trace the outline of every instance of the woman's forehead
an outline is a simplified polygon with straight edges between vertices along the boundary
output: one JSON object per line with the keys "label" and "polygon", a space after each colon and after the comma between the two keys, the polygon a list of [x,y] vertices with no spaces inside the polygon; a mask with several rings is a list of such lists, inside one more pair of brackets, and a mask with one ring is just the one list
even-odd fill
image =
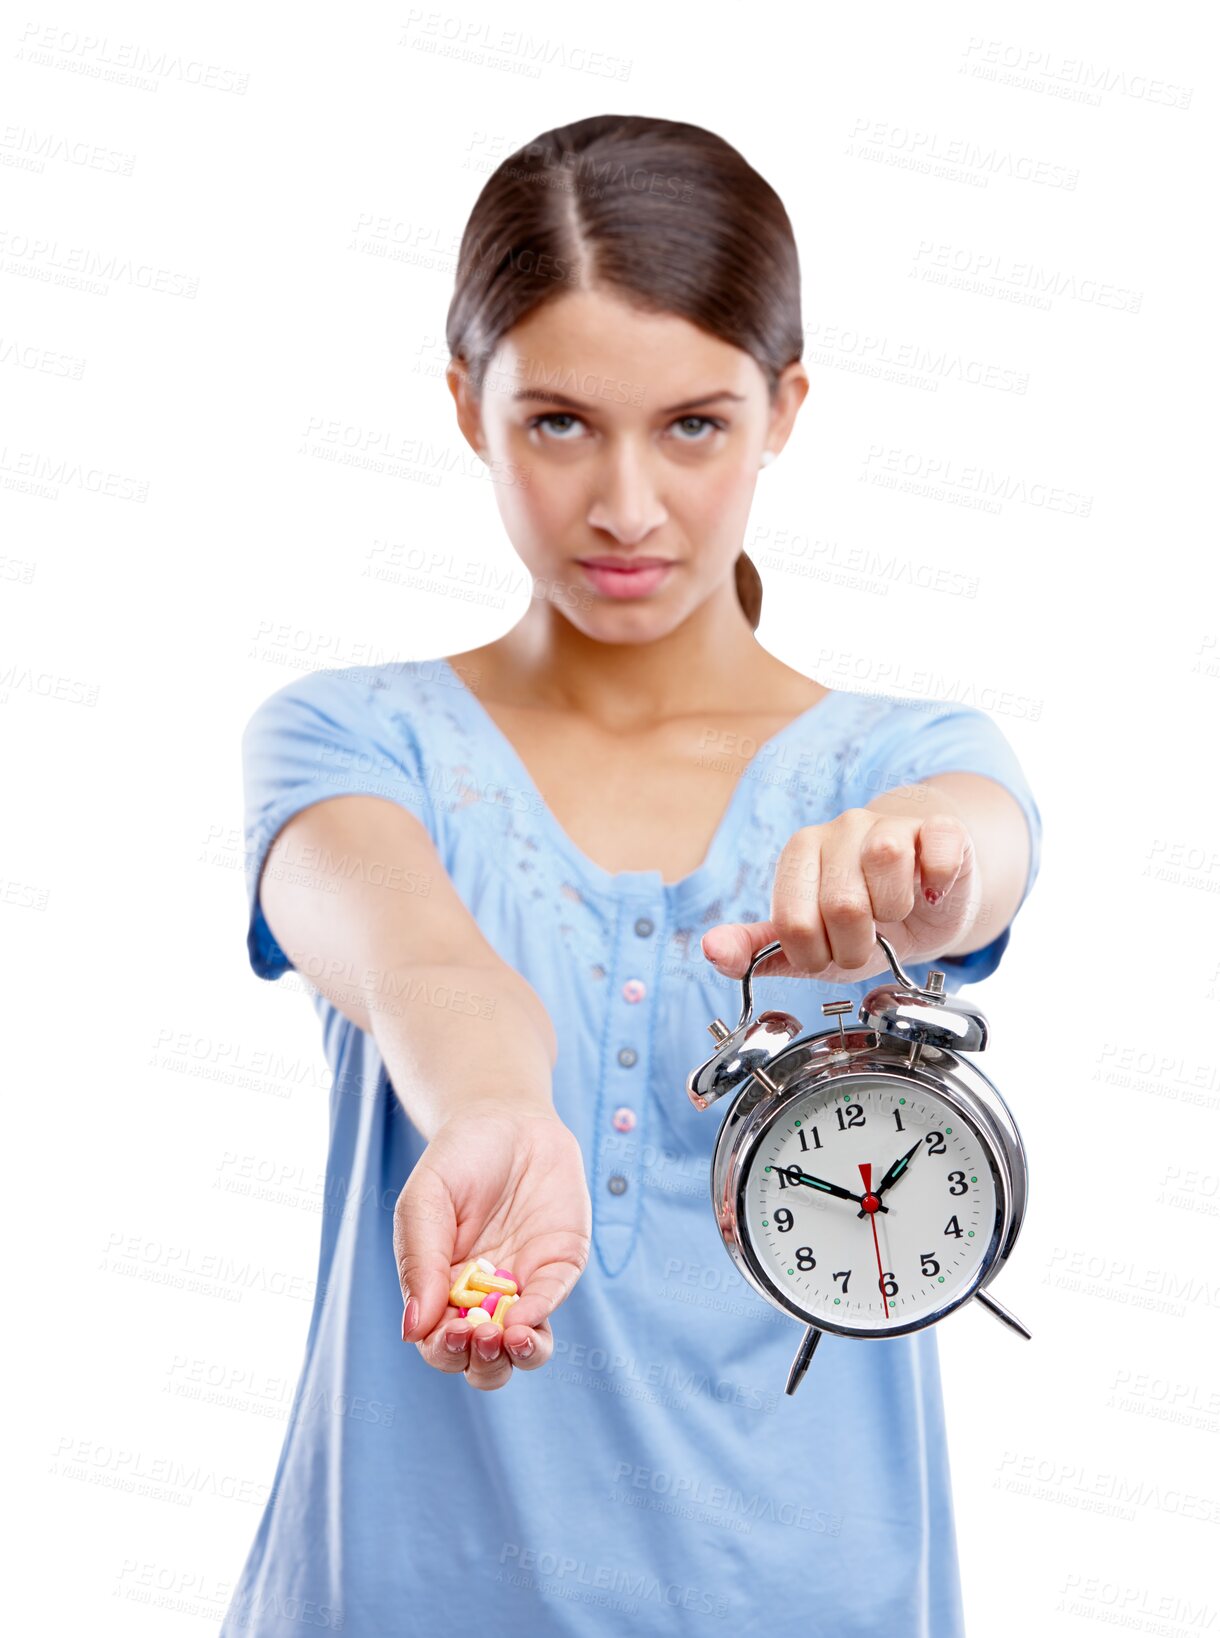
{"label": "woman's forehead", "polygon": [[741,402],[766,395],[763,374],[750,354],[711,335],[677,314],[642,312],[605,293],[580,291],[545,302],[506,332],[489,363],[487,385],[508,406],[527,399],[530,404],[565,400],[561,407],[652,414],[708,401],[720,394],[734,394]]}

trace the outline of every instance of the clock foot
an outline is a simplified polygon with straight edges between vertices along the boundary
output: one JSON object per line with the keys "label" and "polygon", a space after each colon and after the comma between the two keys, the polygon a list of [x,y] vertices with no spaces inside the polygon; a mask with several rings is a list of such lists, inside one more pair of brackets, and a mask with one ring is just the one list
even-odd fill
{"label": "clock foot", "polygon": [[811,1325],[807,1329],[791,1366],[785,1391],[787,1395],[792,1395],[803,1378],[822,1335],[821,1329]]}
{"label": "clock foot", "polygon": [[983,1290],[975,1292],[975,1298],[1006,1324],[1028,1340],[1031,1340],[1031,1335],[1017,1318],[1007,1310],[993,1297]]}

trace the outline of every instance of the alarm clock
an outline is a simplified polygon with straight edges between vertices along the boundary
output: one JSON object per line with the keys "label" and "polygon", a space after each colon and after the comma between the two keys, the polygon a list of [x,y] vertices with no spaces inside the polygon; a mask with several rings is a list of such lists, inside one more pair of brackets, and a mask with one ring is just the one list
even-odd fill
{"label": "alarm clock", "polygon": [[986,1290],[1007,1261],[1019,1235],[1027,1199],[1027,1162],[1017,1125],[998,1090],[966,1055],[983,1051],[990,1031],[981,1011],[944,994],[944,972],[930,969],[923,987],[904,973],[887,939],[876,935],[895,976],[868,992],[850,1022],[851,1000],[825,1001],[821,1012],[837,1022],[822,1033],[801,1035],[801,1021],[783,1011],[752,1012],[751,978],[758,964],[782,948],[775,940],[754,954],[742,979],[742,1014],[732,1030],[718,1017],[708,1027],[719,1049],[687,1077],[686,1094],[700,1111],[731,1095],[711,1161],[711,1199],[724,1246],[740,1274],[763,1298],[805,1324],[785,1390],[794,1394],[824,1333],[869,1340],[897,1338],[937,1323],[974,1298],[1027,1341],[1031,1333]]}

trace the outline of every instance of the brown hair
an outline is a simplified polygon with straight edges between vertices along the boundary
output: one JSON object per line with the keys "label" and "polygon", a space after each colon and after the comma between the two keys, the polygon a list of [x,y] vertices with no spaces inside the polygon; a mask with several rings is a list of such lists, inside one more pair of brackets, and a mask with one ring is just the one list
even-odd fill
{"label": "brown hair", "polygon": [[[728,142],[698,125],[640,116],[600,115],[547,131],[502,161],[480,191],[462,238],[445,333],[451,356],[463,360],[477,392],[502,336],[538,306],[575,288],[607,287],[646,311],[674,313],[751,354],[764,372],[772,401],[781,371],[803,353],[799,266],[792,225],[778,195]],[[737,595],[754,629],[761,613],[762,581],[744,550],[734,564]]]}

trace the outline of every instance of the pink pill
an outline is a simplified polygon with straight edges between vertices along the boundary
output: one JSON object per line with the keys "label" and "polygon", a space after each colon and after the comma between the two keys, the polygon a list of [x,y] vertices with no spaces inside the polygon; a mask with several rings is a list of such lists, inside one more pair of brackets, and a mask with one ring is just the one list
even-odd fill
{"label": "pink pill", "polygon": [[516,1277],[509,1271],[505,1269],[495,1269],[495,1276],[510,1279],[516,1283]]}
{"label": "pink pill", "polygon": [[489,1293],[484,1298],[480,1306],[490,1315],[494,1314],[495,1308],[500,1299],[501,1293]]}
{"label": "pink pill", "polygon": [[458,1309],[458,1312],[461,1317],[466,1317],[469,1311],[467,1308],[462,1307]]}

